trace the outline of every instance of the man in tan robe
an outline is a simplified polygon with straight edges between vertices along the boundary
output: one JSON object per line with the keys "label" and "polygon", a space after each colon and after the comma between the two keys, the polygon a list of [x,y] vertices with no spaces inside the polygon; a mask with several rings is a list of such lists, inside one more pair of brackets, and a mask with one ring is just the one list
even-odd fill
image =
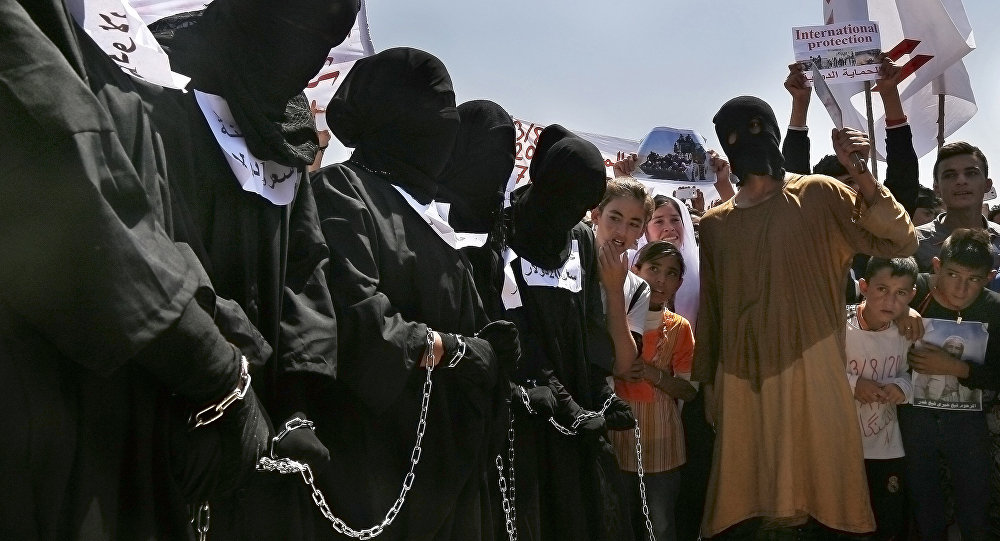
{"label": "man in tan robe", "polygon": [[704,536],[714,536],[742,522],[727,533],[736,538],[757,536],[761,528],[825,528],[855,533],[874,531],[875,525],[869,503],[860,433],[854,414],[853,397],[844,375],[845,296],[842,285],[853,255],[858,252],[885,257],[909,256],[916,250],[916,237],[906,212],[851,153],[868,156],[868,138],[858,130],[834,130],[833,140],[838,157],[859,184],[858,194],[831,177],[785,174],[779,146],[779,129],[771,108],[760,99],[744,96],[726,102],[714,119],[718,137],[741,183],[741,191],[732,199],[709,211],[700,221],[702,282],[693,379],[713,384],[709,407],[718,431],[702,529]]}

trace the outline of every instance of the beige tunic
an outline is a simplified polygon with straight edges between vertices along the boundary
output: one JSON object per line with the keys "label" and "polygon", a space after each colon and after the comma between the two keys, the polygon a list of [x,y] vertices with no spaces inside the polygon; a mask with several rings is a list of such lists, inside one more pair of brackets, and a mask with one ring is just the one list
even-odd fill
{"label": "beige tunic", "polygon": [[700,221],[702,299],[697,329],[693,380],[714,383],[719,409],[715,449],[702,532],[708,537],[751,517],[803,520],[809,515],[828,527],[849,532],[871,532],[875,525],[868,500],[861,439],[849,385],[844,377],[845,279],[853,253],[865,253],[885,257],[910,256],[917,248],[914,230],[905,211],[883,187],[871,208],[863,206],[855,224],[855,193],[829,176],[792,176],[779,194],[751,208],[734,208],[732,200],[708,212]]}

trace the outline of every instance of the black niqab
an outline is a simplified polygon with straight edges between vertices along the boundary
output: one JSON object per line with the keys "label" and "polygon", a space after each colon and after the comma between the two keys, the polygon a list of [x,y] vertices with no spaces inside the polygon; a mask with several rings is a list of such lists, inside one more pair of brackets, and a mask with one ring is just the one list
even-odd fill
{"label": "black niqab", "polygon": [[[713,119],[716,127],[716,132],[723,150],[730,161],[733,172],[742,182],[749,174],[768,175],[779,180],[785,178],[784,159],[780,150],[780,130],[772,109],[765,101],[752,96],[742,96],[732,99],[722,106]],[[737,138],[731,144],[729,138],[734,131]]]}
{"label": "black niqab", "polygon": [[327,107],[327,120],[333,134],[346,146],[355,148],[350,162],[404,189],[419,202],[426,204],[436,196],[439,177],[448,163],[460,124],[451,79],[444,64],[430,53],[410,48],[393,48],[357,61]]}
{"label": "black niqab", "polygon": [[226,99],[251,151],[256,157],[289,166],[303,166],[313,163],[318,147],[314,121],[302,91],[322,66],[330,49],[343,41],[351,29],[359,7],[358,0],[300,0],[293,2],[272,2],[265,0],[214,0],[196,20],[185,19],[179,28],[163,27],[157,37],[168,51],[173,69],[192,78],[191,87],[222,96]]}
{"label": "black niqab", "polygon": [[512,205],[513,222],[509,245],[516,253],[536,265],[546,269],[558,268],[568,259],[570,248],[570,229],[582,219],[587,210],[595,207],[603,197],[606,186],[606,175],[604,159],[595,145],[573,134],[559,124],[547,126],[539,135],[529,172],[531,183],[514,194]]}
{"label": "black niqab", "polygon": [[452,204],[448,222],[457,230],[476,233],[488,233],[494,229],[502,204],[504,191],[515,162],[515,132],[513,119],[500,105],[488,100],[474,100],[462,104],[458,107],[461,123],[450,161],[440,179],[440,191],[442,198]]}

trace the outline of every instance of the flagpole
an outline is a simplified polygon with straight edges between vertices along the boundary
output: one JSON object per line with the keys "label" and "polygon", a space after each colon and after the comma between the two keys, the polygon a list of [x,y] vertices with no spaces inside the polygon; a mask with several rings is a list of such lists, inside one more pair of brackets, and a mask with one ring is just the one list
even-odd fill
{"label": "flagpole", "polygon": [[871,148],[870,152],[871,162],[871,172],[877,181],[878,175],[876,140],[872,102],[872,85],[871,81],[865,81],[865,94],[867,114],[868,124],[868,132]]}
{"label": "flagpole", "polygon": [[938,95],[939,96],[938,105],[938,126],[937,145],[939,151],[943,145],[945,137],[944,133],[945,127],[945,96],[943,93]]}

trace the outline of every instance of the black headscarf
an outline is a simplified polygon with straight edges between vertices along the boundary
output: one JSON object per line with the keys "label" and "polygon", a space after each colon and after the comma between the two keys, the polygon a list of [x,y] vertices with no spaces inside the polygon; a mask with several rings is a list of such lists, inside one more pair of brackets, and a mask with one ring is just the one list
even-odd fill
{"label": "black headscarf", "polygon": [[430,53],[410,48],[393,48],[357,61],[328,105],[326,115],[332,133],[346,146],[356,148],[350,161],[404,189],[417,200],[425,204],[436,196],[438,179],[451,156],[460,121],[451,80],[444,63]]}
{"label": "black headscarf", "polygon": [[547,126],[539,135],[529,171],[531,183],[517,192],[512,203],[512,231],[508,245],[517,253],[543,269],[555,269],[564,264],[570,254],[569,232],[583,217],[587,210],[595,207],[602,199],[606,186],[606,173],[604,159],[594,144],[579,137],[558,124]]}
{"label": "black headscarf", "polygon": [[[750,96],[741,96],[732,99],[723,105],[713,119],[721,146],[729,160],[734,174],[740,179],[740,184],[749,174],[769,175],[779,180],[785,178],[784,161],[780,148],[780,129],[772,109],[767,103],[758,98]],[[729,143],[729,135],[734,132],[737,136],[734,143]]]}
{"label": "black headscarf", "polygon": [[488,100],[474,100],[462,104],[458,107],[461,123],[450,161],[440,179],[440,194],[443,199],[452,204],[448,220],[457,231],[478,233],[488,233],[493,230],[501,209],[504,191],[514,165],[515,155],[515,130],[512,118],[500,105]]}
{"label": "black headscarf", "polygon": [[318,147],[314,120],[302,91],[322,66],[330,49],[343,41],[351,29],[359,8],[358,0],[298,0],[290,2],[276,2],[268,0],[213,0],[200,16],[192,18],[189,13],[173,27],[169,24],[159,25],[157,37],[168,51],[173,69],[192,78],[192,88],[222,96],[226,99],[251,152],[258,158],[290,166],[303,166],[313,163]]}

